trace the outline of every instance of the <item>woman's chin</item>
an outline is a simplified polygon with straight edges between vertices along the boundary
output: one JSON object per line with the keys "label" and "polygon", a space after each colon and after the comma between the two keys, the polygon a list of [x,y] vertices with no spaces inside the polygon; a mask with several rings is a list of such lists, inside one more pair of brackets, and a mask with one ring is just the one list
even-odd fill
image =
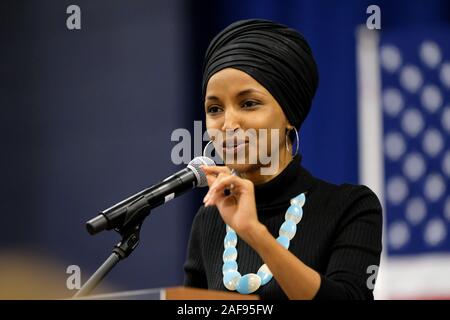
{"label": "woman's chin", "polygon": [[247,163],[241,164],[234,162],[231,163],[225,163],[225,165],[231,169],[236,171],[239,173],[244,173],[250,171],[252,171],[260,167],[259,166],[258,164],[251,164]]}

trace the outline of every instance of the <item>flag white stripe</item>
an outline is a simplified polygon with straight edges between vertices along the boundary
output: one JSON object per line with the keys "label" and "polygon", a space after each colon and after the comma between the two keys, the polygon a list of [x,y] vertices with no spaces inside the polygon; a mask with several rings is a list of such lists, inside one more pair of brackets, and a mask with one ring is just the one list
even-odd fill
{"label": "flag white stripe", "polygon": [[387,290],[383,291],[382,299],[412,299],[432,297],[433,298],[450,298],[450,255],[440,254],[428,254],[417,256],[405,256],[386,259],[383,263],[383,279],[378,278],[378,280],[383,280],[382,284],[388,284]]}
{"label": "flag white stripe", "polygon": [[[381,78],[379,64],[379,52],[378,48],[379,40],[379,34],[374,30],[368,30],[364,24],[357,28],[357,44],[356,51],[357,63],[358,107],[358,134],[359,170],[359,179],[360,183],[366,185],[373,190],[379,198],[384,209],[383,187],[384,183],[384,170],[383,147],[382,139],[383,131],[381,96]],[[389,295],[385,284],[383,275],[384,263],[386,256],[385,250],[383,250],[379,271],[374,293],[375,299],[386,299]],[[383,229],[386,230],[385,225],[385,219],[383,219],[384,223]],[[386,232],[383,232],[383,237],[385,237]],[[384,239],[382,243],[387,243]]]}

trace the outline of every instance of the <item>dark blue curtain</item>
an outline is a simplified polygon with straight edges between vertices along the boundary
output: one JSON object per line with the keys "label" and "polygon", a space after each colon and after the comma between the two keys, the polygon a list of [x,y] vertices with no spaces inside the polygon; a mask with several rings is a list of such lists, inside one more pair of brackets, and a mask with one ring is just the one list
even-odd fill
{"label": "dark blue curtain", "polygon": [[[67,265],[79,265],[84,282],[109,255],[121,236],[112,231],[90,237],[85,228],[85,222],[113,204],[181,169],[171,162],[171,134],[174,129],[191,126],[186,88],[186,28],[188,24],[187,10],[182,1],[81,1],[2,1],[0,13],[1,28],[0,91],[2,155],[1,160],[0,268],[4,266],[6,251],[49,257],[58,263],[53,275],[64,293]],[[141,243],[132,256],[118,265],[105,281],[118,289],[130,289],[167,286],[181,283],[183,275],[182,268],[191,215],[195,209],[188,197],[184,197],[152,212],[141,233]],[[81,30],[71,31],[66,28],[66,9],[73,3],[81,8]],[[29,261],[28,269],[33,270],[33,261]]]}

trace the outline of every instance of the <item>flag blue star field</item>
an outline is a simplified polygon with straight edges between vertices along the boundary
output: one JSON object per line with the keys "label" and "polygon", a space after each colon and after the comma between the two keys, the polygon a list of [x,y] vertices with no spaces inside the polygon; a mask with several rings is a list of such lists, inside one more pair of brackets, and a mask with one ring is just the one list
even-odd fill
{"label": "flag blue star field", "polygon": [[382,31],[379,35],[379,95],[380,101],[383,162],[384,172],[382,188],[385,226],[384,230],[383,257],[380,270],[385,275],[379,278],[384,292],[383,298],[450,298],[450,29],[410,30]]}
{"label": "flag blue star field", "polygon": [[450,39],[448,35],[414,36],[410,38],[399,34],[381,37],[381,48],[380,52],[383,116],[383,127],[386,211],[388,255],[411,255],[435,252],[450,252],[450,236],[449,232],[450,220],[450,85]]}

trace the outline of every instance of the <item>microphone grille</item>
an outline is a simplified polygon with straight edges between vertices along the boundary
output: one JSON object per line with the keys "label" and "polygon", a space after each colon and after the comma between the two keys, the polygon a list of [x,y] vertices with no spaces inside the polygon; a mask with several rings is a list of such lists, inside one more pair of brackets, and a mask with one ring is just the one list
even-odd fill
{"label": "microphone grille", "polygon": [[190,161],[187,167],[191,169],[194,173],[197,179],[197,187],[203,187],[207,186],[207,182],[206,175],[200,167],[202,165],[210,166],[214,166],[215,162],[211,159],[207,157],[201,156],[199,156]]}

